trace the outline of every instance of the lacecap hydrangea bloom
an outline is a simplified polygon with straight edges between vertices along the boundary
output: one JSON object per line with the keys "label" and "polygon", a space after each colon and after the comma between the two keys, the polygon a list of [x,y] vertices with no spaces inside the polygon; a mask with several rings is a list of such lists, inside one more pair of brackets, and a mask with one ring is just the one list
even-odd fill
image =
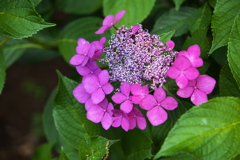
{"label": "lacecap hydrangea bloom", "polygon": [[[164,84],[167,83],[167,77],[175,79],[176,83],[179,88],[176,94],[183,98],[190,98],[194,105],[198,105],[207,101],[207,94],[211,93],[214,88],[216,81],[211,77],[207,75],[200,75],[197,67],[203,66],[203,61],[200,57],[200,49],[198,45],[190,46],[187,51],[182,51],[178,52],[173,50],[176,43],[170,40],[164,44],[159,36],[155,35],[151,35],[148,31],[143,29],[141,23],[129,28],[124,25],[118,28],[114,26],[125,14],[127,10],[122,10],[115,15],[108,15],[103,21],[102,26],[94,33],[101,34],[113,27],[116,29],[116,34],[112,35],[108,45],[105,46],[106,38],[102,37],[99,41],[90,42],[80,37],[76,49],[77,54],[70,59],[70,64],[75,65],[78,73],[83,76],[82,81],[73,91],[73,95],[80,103],[84,103],[87,113],[86,118],[95,123],[101,123],[103,128],[107,130],[111,127],[121,127],[126,131],[136,128],[143,130],[147,127],[147,120],[154,126],[160,125],[168,119],[168,115],[167,111],[171,111],[178,107],[178,102],[174,97],[168,96],[164,88]],[[108,67],[104,69],[97,65],[97,61],[107,65]],[[146,115],[142,114],[145,109]]]}

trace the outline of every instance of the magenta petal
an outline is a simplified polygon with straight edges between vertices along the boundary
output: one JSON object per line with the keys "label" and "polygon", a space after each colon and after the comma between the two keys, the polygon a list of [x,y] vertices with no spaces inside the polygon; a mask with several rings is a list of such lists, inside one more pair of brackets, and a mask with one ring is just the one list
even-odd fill
{"label": "magenta petal", "polygon": [[142,130],[146,129],[147,123],[146,124],[146,119],[143,117],[137,117],[137,120],[138,128]]}
{"label": "magenta petal", "polygon": [[107,83],[108,83],[109,79],[109,75],[107,70],[103,70],[98,76],[99,82],[102,86],[103,85]]}
{"label": "magenta petal", "polygon": [[159,102],[160,102],[166,98],[166,94],[165,90],[161,87],[160,87],[156,89],[154,93],[154,96],[158,103]]}
{"label": "magenta petal", "polygon": [[85,103],[85,108],[87,112],[91,106],[94,105],[90,97]]}
{"label": "magenta petal", "polygon": [[86,57],[80,54],[77,54],[75,55],[71,58],[69,63],[73,65],[80,65],[84,60],[85,58]]}
{"label": "magenta petal", "polygon": [[88,55],[88,57],[92,58],[94,54],[96,49],[96,45],[93,43],[91,43],[90,48],[87,55]]}
{"label": "magenta petal", "polygon": [[75,89],[74,87],[73,93],[74,97],[81,103],[85,103],[90,97],[90,94],[86,92],[85,88],[84,88],[83,84],[79,84]]}
{"label": "magenta petal", "polygon": [[200,51],[200,47],[199,46],[195,44],[195,45],[190,46],[187,51],[189,52],[189,56],[192,57],[199,57],[201,53]]}
{"label": "magenta petal", "polygon": [[120,89],[121,93],[122,93],[127,96],[129,96],[130,92],[131,86],[128,82],[123,82],[120,87]]}
{"label": "magenta petal", "polygon": [[87,92],[91,94],[92,93],[98,89],[100,85],[98,82],[97,76],[93,75],[91,76],[90,76],[86,78],[84,78],[82,82],[84,87]]}
{"label": "magenta petal", "polygon": [[206,94],[210,94],[213,90],[215,86],[216,82],[217,81],[213,78],[207,75],[200,75],[197,79],[197,88],[202,91],[206,93]]}
{"label": "magenta petal", "polygon": [[76,48],[76,52],[79,54],[86,54],[88,51],[90,47],[90,43],[84,39],[83,38],[79,38],[78,41],[78,46]]}
{"label": "magenta petal", "polygon": [[193,93],[191,97],[191,101],[192,101],[194,105],[198,105],[207,101],[208,99],[207,95],[203,91],[196,89]]}
{"label": "magenta petal", "polygon": [[109,15],[105,17],[102,23],[103,26],[113,26],[114,16],[115,15]]}
{"label": "magenta petal", "polygon": [[191,64],[188,58],[187,58],[183,56],[178,56],[174,62],[174,67],[178,68],[180,71],[184,71],[185,70],[191,66]]}
{"label": "magenta petal", "polygon": [[132,103],[136,104],[140,104],[142,99],[146,96],[142,96],[140,95],[138,96],[131,96],[131,99]]}
{"label": "magenta petal", "polygon": [[178,103],[173,97],[167,97],[161,102],[161,106],[166,109],[169,110],[174,110],[176,107],[177,109]]}
{"label": "magenta petal", "polygon": [[179,75],[181,72],[179,69],[173,66],[171,67],[167,70],[167,74],[169,78],[170,77],[172,79],[176,79]]}
{"label": "magenta petal", "polygon": [[113,112],[112,112],[114,108],[115,107],[111,104],[113,103],[109,103],[107,107],[107,110],[108,114],[112,116],[113,114]]}
{"label": "magenta petal", "polygon": [[137,123],[136,118],[136,116],[135,118],[132,114],[132,116],[129,116],[129,130],[131,130],[135,128]]}
{"label": "magenta petal", "polygon": [[121,126],[121,118],[119,117],[113,117],[113,121],[112,125],[113,127],[117,127]]}
{"label": "magenta petal", "polygon": [[101,34],[108,30],[110,27],[106,26],[103,26],[99,28],[95,33],[96,34]]}
{"label": "magenta petal", "polygon": [[173,49],[175,45],[175,43],[171,40],[170,40],[166,42],[166,44],[169,49]]}
{"label": "magenta petal", "polygon": [[126,10],[121,10],[123,11],[120,11],[117,13],[113,23],[116,24],[121,18],[122,20],[122,18],[126,12]]}
{"label": "magenta petal", "polygon": [[131,87],[131,93],[134,95],[141,95],[142,93],[142,86],[138,84],[132,84]]}
{"label": "magenta petal", "polygon": [[178,54],[178,56],[183,56],[188,57],[188,52],[186,51],[180,51]]}
{"label": "magenta petal", "polygon": [[193,58],[195,59],[190,60],[192,64],[193,67],[201,67],[203,65],[203,61],[202,58],[198,57],[197,58]]}
{"label": "magenta petal", "polygon": [[155,126],[159,125],[163,123],[167,120],[168,116],[166,111],[160,107],[155,107],[147,112],[147,116],[150,122],[153,126]]}
{"label": "magenta petal", "polygon": [[186,87],[184,88],[180,89],[182,88],[178,89],[177,94],[179,97],[185,98],[189,98],[192,94],[194,90],[194,88],[192,87]]}
{"label": "magenta petal", "polygon": [[104,100],[105,96],[105,95],[102,89],[100,87],[99,89],[91,94],[91,99],[94,104],[97,104]]}
{"label": "magenta petal", "polygon": [[102,126],[105,130],[108,130],[112,124],[112,116],[109,114],[107,113],[106,112],[102,118],[101,122]]}
{"label": "magenta petal", "polygon": [[76,69],[79,74],[83,76],[84,76],[88,75],[91,71],[87,65],[85,66],[78,65],[77,67],[76,65]]}
{"label": "magenta petal", "polygon": [[120,105],[120,109],[126,113],[128,113],[132,111],[133,107],[133,105],[131,101],[127,100]]}
{"label": "magenta petal", "polygon": [[121,124],[122,122],[121,127],[126,131],[130,130],[129,129],[129,121],[126,117],[125,119],[125,115],[122,119],[122,120]]}
{"label": "magenta petal", "polygon": [[177,77],[176,82],[177,86],[180,88],[185,88],[187,86],[188,82],[188,80],[184,74],[181,74]]}
{"label": "magenta petal", "polygon": [[109,94],[114,90],[113,86],[109,83],[106,83],[106,84],[102,86],[102,88],[105,93],[105,94]]}
{"label": "magenta petal", "polygon": [[192,80],[196,79],[199,75],[199,73],[198,69],[194,68],[195,67],[191,67],[187,69],[184,73],[187,78],[187,79]]}
{"label": "magenta petal", "polygon": [[121,93],[117,93],[112,96],[112,99],[115,103],[119,104],[126,100],[126,96]]}
{"label": "magenta petal", "polygon": [[101,120],[103,116],[104,112],[102,108],[97,105],[93,105],[88,109],[87,114],[87,119],[91,120],[92,122],[99,123]]}
{"label": "magenta petal", "polygon": [[82,62],[81,65],[84,66],[88,63],[89,57],[85,56],[85,57]]}
{"label": "magenta petal", "polygon": [[140,104],[140,106],[142,109],[149,110],[153,108],[153,107],[157,105],[157,102],[155,98],[153,98],[155,97],[151,95],[148,95],[144,98],[143,98]]}
{"label": "magenta petal", "polygon": [[136,24],[138,25],[136,25],[133,27],[132,28],[132,32],[130,33],[135,34],[137,32],[140,26],[141,25]]}

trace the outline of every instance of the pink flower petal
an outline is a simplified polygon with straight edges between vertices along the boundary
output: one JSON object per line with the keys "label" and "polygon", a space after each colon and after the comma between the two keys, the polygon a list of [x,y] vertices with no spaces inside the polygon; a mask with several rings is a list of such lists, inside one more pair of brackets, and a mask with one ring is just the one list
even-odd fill
{"label": "pink flower petal", "polygon": [[71,58],[69,63],[73,65],[80,65],[84,60],[85,58],[86,57],[80,54],[77,54],[75,55]]}
{"label": "pink flower petal", "polygon": [[179,97],[185,98],[189,98],[192,94],[194,90],[194,88],[192,87],[186,87],[184,88],[180,89],[182,88],[178,89],[177,94]]}
{"label": "pink flower petal", "polygon": [[101,100],[102,102],[105,97],[105,95],[102,89],[100,87],[99,89],[92,93],[91,95],[91,99],[94,104],[97,104],[101,102]]}
{"label": "pink flower petal", "polygon": [[131,96],[131,99],[132,103],[136,104],[140,104],[141,100],[146,96],[142,96],[140,95],[138,96]]}
{"label": "pink flower petal", "polygon": [[180,73],[181,75],[181,71],[177,68],[173,66],[171,67],[167,70],[167,76],[171,78],[172,79],[176,79],[179,75]]}
{"label": "pink flower petal", "polygon": [[81,65],[84,66],[88,63],[89,57],[85,56],[85,57],[82,62]]}
{"label": "pink flower petal", "polygon": [[103,70],[98,76],[99,82],[102,86],[103,85],[107,83],[108,83],[109,79],[109,75],[107,70]]}
{"label": "pink flower petal", "polygon": [[114,15],[109,15],[105,17],[102,23],[103,26],[113,26],[114,25],[113,21],[114,23]]}
{"label": "pink flower petal", "polygon": [[114,90],[113,86],[109,83],[106,83],[106,84],[102,86],[102,88],[105,93],[105,94],[109,94]]}
{"label": "pink flower petal", "polygon": [[120,89],[121,93],[122,93],[127,96],[129,96],[130,92],[131,86],[128,82],[123,82],[120,87]]}
{"label": "pink flower petal", "polygon": [[151,95],[148,95],[144,98],[143,98],[140,104],[140,106],[142,109],[149,110],[153,108],[153,107],[157,105],[157,102],[155,98],[153,98],[155,97]]}
{"label": "pink flower petal", "polygon": [[186,51],[180,51],[178,54],[178,56],[184,56],[188,58],[188,52]]}
{"label": "pink flower petal", "polygon": [[102,34],[109,29],[111,28],[107,26],[103,26],[99,28],[95,33],[96,34]]}
{"label": "pink flower petal", "polygon": [[115,103],[119,104],[126,100],[126,96],[121,93],[116,93],[112,96],[112,99]]}
{"label": "pink flower petal", "polygon": [[193,93],[191,97],[191,101],[192,101],[194,105],[198,105],[207,101],[208,99],[208,98],[205,92],[204,92],[200,90],[196,89]]}
{"label": "pink flower petal", "polygon": [[185,88],[187,86],[188,82],[188,80],[184,74],[181,74],[177,77],[176,82],[177,86],[180,88]]}
{"label": "pink flower petal", "polygon": [[127,10],[123,10],[121,11],[120,11],[117,13],[113,23],[115,24],[121,19],[123,19],[121,18],[125,15],[126,11]]}
{"label": "pink flower petal", "polygon": [[200,51],[200,47],[199,46],[195,44],[195,45],[190,46],[187,51],[188,51],[189,55],[189,59],[191,57],[199,57],[201,53]]}
{"label": "pink flower petal", "polygon": [[85,108],[87,112],[91,106],[94,105],[90,97],[85,103]]}
{"label": "pink flower petal", "polygon": [[121,127],[126,131],[130,130],[129,129],[129,119],[124,116],[123,116],[122,120],[121,124],[122,122]]}
{"label": "pink flower petal", "polygon": [[198,69],[194,68],[195,67],[191,67],[187,69],[187,71],[186,69],[184,73],[187,79],[192,80],[196,79],[199,75],[199,73]]}
{"label": "pink flower petal", "polygon": [[168,116],[166,111],[160,107],[155,107],[153,108],[147,112],[147,116],[150,122],[153,126],[157,126],[163,123],[167,120]]}
{"label": "pink flower petal", "polygon": [[84,39],[83,38],[79,38],[78,41],[78,46],[76,48],[76,52],[79,54],[86,54],[88,51],[90,47],[90,43]]}
{"label": "pink flower petal", "polygon": [[132,34],[135,34],[138,30],[140,26],[141,25],[134,25],[136,26],[132,27]]}
{"label": "pink flower petal", "polygon": [[88,75],[91,71],[87,65],[85,66],[78,65],[77,67],[76,65],[76,69],[79,74],[83,76],[84,76]]}
{"label": "pink flower petal", "polygon": [[110,114],[106,113],[105,113],[101,121],[102,127],[106,130],[108,130],[112,124],[113,120],[112,121],[112,116]]}
{"label": "pink flower petal", "polygon": [[174,48],[175,44],[172,40],[170,40],[166,42],[166,44],[168,48],[168,50],[170,50]]}
{"label": "pink flower petal", "polygon": [[112,116],[113,114],[112,110],[114,109],[114,105],[113,107],[112,103],[109,103],[107,107],[107,110],[108,114]]}
{"label": "pink flower petal", "polygon": [[104,112],[101,107],[100,107],[97,105],[93,105],[88,109],[87,114],[87,119],[91,120],[92,122],[99,123],[101,120],[103,116]]}
{"label": "pink flower petal", "polygon": [[94,54],[96,49],[96,45],[93,43],[91,43],[90,48],[87,55],[88,55],[88,57],[92,58]]}
{"label": "pink flower petal", "polygon": [[90,94],[86,92],[85,88],[84,88],[83,84],[79,84],[73,91],[73,94],[76,99],[81,103],[85,103],[90,97]]}
{"label": "pink flower petal", "polygon": [[90,76],[86,78],[84,78],[82,82],[84,87],[86,91],[87,92],[91,94],[92,93],[98,89],[100,85],[98,81],[98,80],[97,76],[93,75],[91,76]]}
{"label": "pink flower petal", "polygon": [[126,113],[128,113],[132,111],[133,107],[133,105],[131,101],[127,100],[120,105],[120,109]]}
{"label": "pink flower petal", "polygon": [[112,125],[113,127],[117,127],[121,126],[121,118],[119,117],[113,117],[113,121]]}
{"label": "pink flower petal", "polygon": [[174,67],[178,68],[180,71],[184,71],[185,70],[191,66],[191,64],[188,58],[187,58],[183,56],[178,56],[174,62]]}
{"label": "pink flower petal", "polygon": [[138,115],[137,120],[138,128],[142,130],[146,129],[147,125],[146,120],[144,117],[139,117]]}
{"label": "pink flower petal", "polygon": [[136,121],[136,117],[132,116],[129,116],[129,130],[131,130],[135,128],[137,123]]}
{"label": "pink flower petal", "polygon": [[160,87],[156,89],[154,93],[154,96],[157,101],[157,102],[161,102],[166,98],[166,94],[165,90],[161,87]]}
{"label": "pink flower petal", "polygon": [[166,109],[169,110],[174,110],[176,107],[177,109],[178,103],[173,97],[167,97],[161,102],[161,106]]}
{"label": "pink flower petal", "polygon": [[216,82],[217,81],[213,78],[207,75],[200,75],[197,79],[197,88],[202,91],[206,93],[206,94],[210,94],[213,90],[215,86]]}

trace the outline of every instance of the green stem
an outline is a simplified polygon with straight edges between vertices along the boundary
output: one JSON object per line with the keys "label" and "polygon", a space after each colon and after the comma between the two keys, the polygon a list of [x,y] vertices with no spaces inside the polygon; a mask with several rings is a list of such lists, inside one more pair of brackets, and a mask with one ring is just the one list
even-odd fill
{"label": "green stem", "polygon": [[1,46],[11,38],[9,37],[7,37],[0,42],[0,46]]}

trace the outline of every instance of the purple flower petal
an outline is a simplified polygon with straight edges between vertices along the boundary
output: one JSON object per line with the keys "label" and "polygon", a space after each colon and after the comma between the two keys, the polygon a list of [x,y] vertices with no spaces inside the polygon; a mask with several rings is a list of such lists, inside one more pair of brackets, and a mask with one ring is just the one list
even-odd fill
{"label": "purple flower petal", "polygon": [[123,82],[120,87],[120,89],[121,93],[122,93],[127,96],[129,96],[130,92],[131,86],[128,82]]}
{"label": "purple flower petal", "polygon": [[188,80],[184,74],[181,74],[177,77],[176,82],[177,86],[180,88],[185,88],[187,86],[188,82]]}
{"label": "purple flower petal", "polygon": [[173,97],[167,97],[161,102],[161,106],[166,109],[169,110],[174,110],[176,107],[177,109],[178,103]]}
{"label": "purple flower petal", "polygon": [[106,83],[106,84],[102,86],[102,88],[105,93],[105,94],[109,94],[114,90],[113,86],[109,83]]}
{"label": "purple flower petal", "polygon": [[90,43],[84,39],[83,38],[79,38],[78,41],[78,46],[76,48],[76,52],[79,54],[87,54],[88,51],[90,47]]}
{"label": "purple flower petal", "polygon": [[85,108],[87,112],[91,106],[94,105],[90,97],[85,103]]}
{"label": "purple flower petal", "polygon": [[107,112],[110,113],[108,114],[112,116],[113,114],[112,110],[114,109],[114,105],[113,107],[112,103],[109,103],[107,107]]}
{"label": "purple flower petal", "polygon": [[187,69],[187,71],[186,69],[184,73],[187,78],[187,79],[192,80],[196,79],[199,75],[199,73],[198,69],[194,68],[195,67],[191,67]]}
{"label": "purple flower petal", "polygon": [[149,110],[153,108],[153,107],[157,105],[157,102],[155,98],[153,98],[155,97],[151,95],[148,95],[144,98],[143,98],[140,104],[140,106],[142,109]]}
{"label": "purple flower petal", "polygon": [[131,87],[131,92],[133,95],[132,97],[131,95],[132,102],[135,104],[139,104],[143,98],[147,95],[148,95],[149,91],[147,86],[141,86],[138,84],[132,84]]}
{"label": "purple flower petal", "polygon": [[114,23],[114,15],[109,15],[105,17],[102,23],[103,26],[113,26],[114,25],[113,21]]}
{"label": "purple flower petal", "polygon": [[96,34],[102,34],[110,28],[111,27],[105,26],[103,26],[99,28],[95,33]]}
{"label": "purple flower petal", "polygon": [[155,107],[153,108],[147,112],[147,116],[150,122],[153,126],[157,126],[163,123],[167,120],[168,116],[166,111],[160,107]]}
{"label": "purple flower petal", "polygon": [[109,79],[109,75],[107,70],[103,70],[98,76],[99,81],[101,85],[103,85],[107,83],[108,83]]}
{"label": "purple flower petal", "polygon": [[154,93],[154,96],[157,101],[158,102],[162,102],[166,97],[166,93],[164,89],[160,87],[156,89]]}
{"label": "purple flower petal", "polygon": [[80,54],[77,54],[73,56],[70,60],[70,64],[75,65],[80,65],[84,60],[85,58],[86,57]]}
{"label": "purple flower petal", "polygon": [[194,105],[198,105],[207,101],[208,99],[208,98],[205,92],[201,91],[202,90],[195,89],[195,90],[192,95],[191,97],[191,101],[192,101]]}
{"label": "purple flower petal", "polygon": [[99,89],[92,93],[91,95],[91,99],[94,104],[97,104],[101,102],[101,100],[102,102],[105,97],[105,94],[101,88],[99,88]]}
{"label": "purple flower petal", "polygon": [[166,44],[168,48],[168,50],[172,50],[174,48],[175,44],[172,40],[170,40],[166,42]]}
{"label": "purple flower petal", "polygon": [[141,117],[138,116],[137,119],[138,128],[142,130],[146,129],[147,125],[146,120],[143,116]]}
{"label": "purple flower petal", "polygon": [[93,105],[88,109],[87,114],[87,119],[91,120],[92,122],[99,123],[101,120],[103,116],[104,112],[102,108],[97,105]]}
{"label": "purple flower petal", "polygon": [[123,116],[122,120],[121,124],[122,122],[121,127],[126,131],[130,130],[129,129],[129,119],[124,116]]}
{"label": "purple flower petal", "polygon": [[112,125],[113,127],[117,127],[121,126],[121,122],[122,124],[121,119],[120,117],[113,117],[113,121]]}
{"label": "purple flower petal", "polygon": [[189,98],[192,94],[194,90],[194,88],[192,87],[186,87],[184,88],[180,89],[182,88],[178,89],[177,94],[179,97],[185,98]]}
{"label": "purple flower petal", "polygon": [[126,96],[121,93],[116,93],[112,96],[112,99],[115,103],[119,104],[126,100]]}
{"label": "purple flower petal", "polygon": [[138,25],[136,25],[133,27],[132,28],[132,32],[130,33],[135,34],[137,32],[140,26],[141,25],[136,24]]}
{"label": "purple flower petal", "polygon": [[185,70],[191,66],[191,64],[188,58],[187,58],[183,56],[178,56],[174,62],[174,67],[178,68],[180,71],[184,71]]}
{"label": "purple flower petal", "polygon": [[216,82],[217,81],[213,78],[207,75],[200,75],[197,79],[197,85],[198,89],[206,93],[206,94],[210,94],[213,90],[215,86]]}
{"label": "purple flower petal", "polygon": [[179,75],[180,73],[181,75],[181,71],[177,68],[173,66],[171,67],[167,70],[167,76],[173,79],[176,79]]}
{"label": "purple flower petal", "polygon": [[112,117],[109,113],[105,112],[104,116],[103,116],[101,121],[102,127],[106,130],[108,130],[112,124],[113,120],[112,121]]}
{"label": "purple flower petal", "polygon": [[129,130],[131,130],[135,128],[137,123],[136,118],[137,117],[131,116],[129,114]]}
{"label": "purple flower petal", "polygon": [[90,98],[90,94],[86,92],[85,88],[84,88],[83,84],[79,84],[73,91],[73,93],[74,97],[79,101],[77,102],[84,103]]}
{"label": "purple flower petal", "polygon": [[128,113],[132,111],[133,107],[133,105],[131,101],[127,100],[120,105],[120,109],[126,113]]}
{"label": "purple flower petal", "polygon": [[200,56],[201,52],[200,51],[200,47],[199,46],[195,44],[195,45],[190,46],[187,51],[188,51],[189,55],[188,53],[190,59],[193,59]]}
{"label": "purple flower petal", "polygon": [[121,19],[123,19],[121,18],[125,15],[126,11],[127,10],[123,10],[121,11],[120,11],[117,13],[113,23],[115,24]]}
{"label": "purple flower petal", "polygon": [[85,66],[78,65],[77,67],[76,65],[76,69],[79,74],[83,76],[84,76],[88,75],[91,71],[87,65]]}
{"label": "purple flower petal", "polygon": [[93,75],[91,76],[90,76],[86,78],[84,78],[82,82],[84,87],[86,91],[87,92],[91,94],[92,93],[98,89],[100,85],[98,81],[98,80],[97,76]]}

